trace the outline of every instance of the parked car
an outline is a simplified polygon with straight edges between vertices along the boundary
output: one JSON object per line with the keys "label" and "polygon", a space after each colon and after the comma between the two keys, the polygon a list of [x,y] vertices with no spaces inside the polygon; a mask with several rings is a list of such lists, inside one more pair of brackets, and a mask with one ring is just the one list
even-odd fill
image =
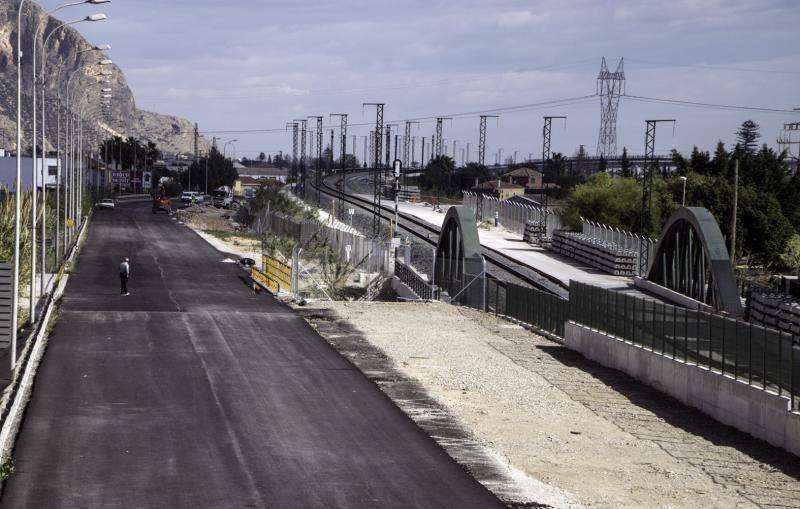
{"label": "parked car", "polygon": [[107,209],[114,210],[115,208],[115,201],[116,200],[108,198],[110,199],[104,199],[99,203],[95,206],[99,209]]}

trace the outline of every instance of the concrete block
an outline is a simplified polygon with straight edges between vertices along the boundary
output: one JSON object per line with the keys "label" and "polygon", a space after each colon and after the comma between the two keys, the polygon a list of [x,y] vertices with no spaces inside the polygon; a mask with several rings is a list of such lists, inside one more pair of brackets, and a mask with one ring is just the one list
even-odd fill
{"label": "concrete block", "polygon": [[800,415],[791,412],[785,422],[784,440],[784,444],[783,448],[800,457]]}

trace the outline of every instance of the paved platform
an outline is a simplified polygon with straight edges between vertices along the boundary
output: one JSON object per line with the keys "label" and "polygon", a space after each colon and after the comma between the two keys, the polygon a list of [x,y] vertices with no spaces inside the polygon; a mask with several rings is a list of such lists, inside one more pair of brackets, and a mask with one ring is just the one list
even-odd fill
{"label": "paved platform", "polygon": [[[267,296],[252,294],[242,271],[195,234],[165,215],[152,215],[147,204],[131,204],[95,214],[75,272],[69,280],[61,316],[53,332],[13,456],[17,471],[6,483],[0,507],[120,508],[141,507],[324,507],[471,508],[502,507],[499,501],[461,468],[378,389],[291,310]],[[124,257],[131,257],[131,296],[120,297],[117,266]]]}

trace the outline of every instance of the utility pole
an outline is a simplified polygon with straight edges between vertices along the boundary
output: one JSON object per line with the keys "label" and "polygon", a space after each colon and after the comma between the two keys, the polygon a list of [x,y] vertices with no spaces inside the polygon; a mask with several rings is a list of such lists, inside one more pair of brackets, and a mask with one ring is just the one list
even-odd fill
{"label": "utility pole", "polygon": [[468,164],[469,163],[470,155],[470,147],[471,143],[467,141],[466,146],[466,155],[464,161],[464,165]]}
{"label": "utility pole", "polygon": [[479,155],[478,162],[481,166],[485,165],[486,137],[487,129],[487,122],[486,122],[488,118],[500,118],[495,115],[480,115],[479,142]]}
{"label": "utility pole", "polygon": [[419,121],[405,121],[404,146],[404,152],[403,156],[406,167],[411,167],[411,163],[414,162],[409,160],[409,145],[412,143],[411,138],[411,126],[414,124],[419,125]]}
{"label": "utility pole", "polygon": [[[348,118],[348,114],[331,114],[329,118],[335,117],[339,117],[340,121],[341,141],[340,153],[341,163],[341,168],[343,172],[346,168],[346,152],[347,138]],[[355,155],[355,135],[353,138],[353,150]],[[333,152],[333,147],[331,149]],[[330,169],[333,170],[333,167]]]}
{"label": "utility pole", "polygon": [[384,111],[385,103],[363,103],[361,107],[368,106],[375,106],[376,110],[376,118],[374,142],[375,169],[373,173],[374,177],[373,217],[373,237],[377,239],[380,235],[381,186],[382,188],[380,165],[380,156],[382,152],[382,138],[384,122]]}
{"label": "utility pole", "polygon": [[300,147],[301,152],[300,155],[300,164],[301,196],[304,200],[306,197],[306,156],[307,134],[307,119],[294,120],[298,122],[301,136]]}
{"label": "utility pole", "polygon": [[398,157],[399,136],[400,135],[395,134],[394,145],[394,159],[396,160]]}
{"label": "utility pole", "polygon": [[386,132],[386,152],[385,156],[386,166],[387,169],[392,168],[391,151],[391,128],[399,126],[396,124],[385,124]]}
{"label": "utility pole", "polygon": [[[364,140],[364,151],[363,164],[367,166],[368,167],[370,166],[368,158],[368,152],[369,146],[371,146],[368,142],[368,136],[363,136]],[[371,132],[369,138],[372,139],[372,134]]]}
{"label": "utility pole", "polygon": [[443,148],[442,137],[442,129],[444,120],[453,120],[449,117],[437,117],[436,122],[436,153],[435,151],[437,157],[442,155]]}
{"label": "utility pole", "polygon": [[544,168],[551,155],[551,143],[552,121],[554,119],[564,119],[564,124],[566,128],[566,116],[544,116],[543,138],[542,159],[542,169],[544,174]]}
{"label": "utility pole", "polygon": [[315,168],[315,176],[314,180],[316,189],[317,205],[320,206],[320,179],[322,168],[322,147],[323,125],[323,116],[310,116],[306,118],[316,120],[316,142],[317,154]]}
{"label": "utility pole", "polygon": [[[198,125],[199,124],[195,123],[194,128],[194,157],[193,161],[194,165],[197,165],[198,157],[198,146],[199,134]],[[191,167],[189,173],[189,188],[191,191]],[[136,175],[136,166],[134,163],[134,175]],[[136,147],[134,147],[134,159],[136,155]]]}
{"label": "utility pole", "polygon": [[295,186],[297,186],[298,169],[298,134],[299,124],[296,122],[286,123],[287,130],[290,126],[292,128],[293,136],[293,152],[291,176],[295,183]]}
{"label": "utility pole", "polygon": [[[643,186],[643,197],[640,224],[640,234],[648,238],[648,224],[650,219],[653,178],[653,172],[651,167],[655,158],[655,145],[656,127],[658,123],[672,123],[674,128],[675,119],[658,119],[654,120],[646,120],[646,146],[644,163]],[[646,274],[649,264],[649,242],[642,242],[640,250],[640,274]]]}
{"label": "utility pole", "polygon": [[330,134],[331,135],[330,142],[330,165],[331,171],[333,171],[334,163],[334,149],[335,133],[334,129],[331,129]]}
{"label": "utility pole", "polygon": [[453,140],[453,146],[452,157],[455,164],[457,148],[457,140]]}
{"label": "utility pole", "polygon": [[731,232],[730,251],[730,257],[733,269],[735,270],[736,266],[736,244],[737,228],[738,206],[738,193],[739,171],[739,160],[736,158],[734,166],[734,185],[733,208]]}
{"label": "utility pole", "polygon": [[424,168],[425,164],[425,147],[426,143],[425,141],[425,137],[422,137],[421,142],[422,140],[421,147],[420,169]]}

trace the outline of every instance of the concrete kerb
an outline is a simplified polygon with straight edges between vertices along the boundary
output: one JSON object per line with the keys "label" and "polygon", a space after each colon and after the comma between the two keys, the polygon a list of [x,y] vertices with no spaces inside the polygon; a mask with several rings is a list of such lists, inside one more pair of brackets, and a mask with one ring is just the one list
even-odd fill
{"label": "concrete kerb", "polygon": [[572,322],[566,322],[565,327],[565,346],[604,366],[622,371],[648,385],[675,398],[685,405],[694,407],[718,421],[800,456],[800,414],[790,411],[790,401],[786,398],[701,366],[690,364],[661,355],[639,345],[635,345],[604,333]]}
{"label": "concrete kerb", "polygon": [[77,240],[71,251],[69,256],[63,263],[59,273],[54,292],[47,305],[44,315],[32,337],[33,341],[28,341],[14,370],[11,383],[4,392],[0,408],[6,409],[12,396],[11,406],[0,427],[0,465],[5,465],[12,457],[12,453],[27,404],[30,400],[37,371],[45,352],[49,336],[48,329],[55,310],[59,304],[70,276],[63,270],[73,262],[84,240],[89,222],[89,217],[83,224]]}

